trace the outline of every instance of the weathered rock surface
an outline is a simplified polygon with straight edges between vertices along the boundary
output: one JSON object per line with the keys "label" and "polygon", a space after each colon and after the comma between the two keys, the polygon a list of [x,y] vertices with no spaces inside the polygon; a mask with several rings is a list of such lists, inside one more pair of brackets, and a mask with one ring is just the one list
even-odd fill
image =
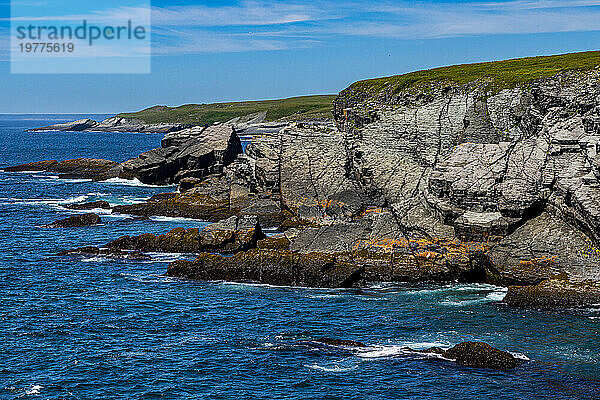
{"label": "weathered rock surface", "polygon": [[62,131],[83,132],[87,131],[106,132],[134,132],[157,133],[166,133],[181,130],[187,127],[185,124],[172,123],[148,124],[140,120],[117,117],[112,117],[100,122],[89,119],[84,119],[76,121],[32,129],[29,131]]}
{"label": "weathered rock surface", "polygon": [[503,302],[511,306],[525,308],[545,309],[568,308],[577,308],[598,307],[600,304],[600,283],[597,281],[570,281],[564,277],[560,278],[546,280],[534,286],[510,286]]}
{"label": "weathered rock surface", "polygon": [[[425,350],[416,351],[422,353],[433,353],[438,354],[445,358],[449,359],[461,365],[477,368],[484,368],[502,370],[506,370],[515,368],[522,364],[523,360],[517,358],[510,353],[497,349],[486,343],[480,342],[463,342],[447,350],[436,347]],[[414,351],[416,350],[408,349]]]}
{"label": "weathered rock surface", "polygon": [[507,236],[494,246],[490,252],[490,259],[500,272],[503,284],[524,285],[534,285],[561,273],[567,273],[572,280],[600,280],[600,252],[593,242],[581,232],[566,223],[562,219],[545,212],[538,217],[528,221],[511,235]]}
{"label": "weathered rock surface", "polygon": [[102,222],[100,217],[98,215],[91,213],[70,217],[56,221],[50,224],[43,226],[49,228],[64,228],[81,227],[95,225],[99,224]]}
{"label": "weathered rock surface", "polygon": [[15,166],[7,167],[3,168],[4,171],[9,172],[26,172],[43,171],[47,170],[54,165],[58,164],[58,160],[44,160]]}
{"label": "weathered rock surface", "polygon": [[60,178],[79,178],[97,180],[104,179],[107,173],[119,163],[113,161],[98,159],[79,158],[76,159],[60,161],[50,160],[35,162],[11,167],[3,168],[7,172],[17,172],[34,171],[54,173],[58,173]]}

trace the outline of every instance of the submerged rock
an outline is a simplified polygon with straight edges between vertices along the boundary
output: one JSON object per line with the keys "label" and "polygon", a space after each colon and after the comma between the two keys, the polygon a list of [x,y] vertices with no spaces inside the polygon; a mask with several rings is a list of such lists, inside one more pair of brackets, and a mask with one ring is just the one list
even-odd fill
{"label": "submerged rock", "polygon": [[577,308],[596,307],[600,305],[600,284],[596,281],[581,281],[577,282],[557,278],[544,281],[534,286],[510,286],[506,296],[503,301],[507,305],[515,307],[542,309],[571,308]]}
{"label": "submerged rock", "polygon": [[[515,368],[523,363],[523,360],[517,358],[508,352],[497,349],[486,343],[480,342],[463,342],[447,350],[436,347],[425,350],[421,350],[415,351],[421,353],[431,353],[438,354],[443,357],[451,360],[460,365],[478,368],[484,368],[502,370],[506,370]],[[412,351],[416,350],[408,349]]]}
{"label": "submerged rock", "polygon": [[97,215],[92,213],[82,214],[83,215],[74,216],[59,220],[52,223],[44,226],[48,228],[64,228],[79,227],[96,225],[102,223],[101,218]]}

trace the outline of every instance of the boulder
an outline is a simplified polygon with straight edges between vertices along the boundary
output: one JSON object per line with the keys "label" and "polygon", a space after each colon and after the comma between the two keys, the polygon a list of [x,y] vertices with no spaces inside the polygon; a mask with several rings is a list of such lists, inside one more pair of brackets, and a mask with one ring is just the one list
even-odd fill
{"label": "boulder", "polygon": [[105,201],[99,200],[101,201],[97,201],[85,203],[69,204],[65,206],[66,208],[76,210],[81,210],[104,209],[109,209],[111,208],[110,204],[106,201]]}
{"label": "boulder", "polygon": [[464,342],[444,351],[441,355],[445,358],[452,360],[458,364],[476,368],[484,368],[502,370],[506,370],[515,368],[524,362],[507,352],[497,349],[486,343],[480,342]]}
{"label": "boulder", "polygon": [[523,360],[515,357],[510,353],[497,349],[486,343],[469,341],[461,343],[447,350],[439,347],[435,347],[423,350],[416,350],[409,348],[405,348],[409,351],[417,353],[436,354],[446,359],[453,361],[460,365],[476,368],[483,368],[501,370],[507,370],[515,368],[522,364]]}
{"label": "boulder", "polygon": [[96,225],[102,223],[101,218],[97,215],[92,213],[82,214],[83,215],[74,216],[59,220],[52,223],[44,226],[48,228],[65,228],[80,227]]}

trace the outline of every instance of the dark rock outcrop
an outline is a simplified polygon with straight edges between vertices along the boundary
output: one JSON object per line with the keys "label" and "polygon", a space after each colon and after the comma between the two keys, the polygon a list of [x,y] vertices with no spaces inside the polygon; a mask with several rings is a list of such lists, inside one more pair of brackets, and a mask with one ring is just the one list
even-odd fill
{"label": "dark rock outcrop", "polygon": [[49,228],[68,228],[90,226],[99,224],[102,222],[100,217],[97,215],[92,213],[82,214],[83,215],[74,216],[59,220],[52,223],[44,226],[44,227]]}
{"label": "dark rock outcrop", "polygon": [[58,164],[58,160],[44,160],[15,166],[7,167],[3,168],[4,171],[9,172],[30,172],[45,171],[54,165]]}
{"label": "dark rock outcrop", "polygon": [[417,351],[421,353],[434,353],[451,360],[460,365],[476,368],[484,368],[500,370],[506,370],[515,368],[522,364],[524,361],[507,352],[495,348],[486,343],[480,342],[463,342],[447,350],[436,347],[425,350]]}
{"label": "dark rock outcrop", "polygon": [[226,220],[209,225],[203,231],[196,228],[185,229],[181,228],[175,228],[166,234],[157,236],[149,233],[134,237],[124,236],[106,245],[108,249],[136,250],[147,252],[193,253],[206,252],[234,253],[256,247],[258,241],[265,238],[256,217],[240,217],[234,216]]}
{"label": "dark rock outcrop", "polygon": [[510,286],[503,302],[510,306],[525,308],[544,309],[576,308],[597,307],[600,305],[600,284],[596,281],[580,281],[576,282],[563,278],[565,277],[546,280],[534,286]]}
{"label": "dark rock outcrop", "polygon": [[4,171],[9,172],[36,171],[52,173],[58,173],[60,178],[68,178],[100,180],[106,178],[106,174],[113,168],[119,164],[115,162],[107,160],[99,159],[77,158],[79,159],[66,160],[58,162],[54,160],[42,161],[4,168]]}
{"label": "dark rock outcrop", "polygon": [[92,202],[84,203],[69,204],[65,206],[66,208],[76,210],[81,210],[104,209],[109,209],[111,208],[110,204],[106,201],[99,200],[101,201],[96,201]]}
{"label": "dark rock outcrop", "polygon": [[195,261],[177,261],[170,264],[167,271],[168,276],[190,279],[210,281],[256,282],[284,286],[315,287],[329,287],[333,288],[353,286],[359,278],[363,267],[347,264],[337,264],[334,256],[320,253],[304,254],[293,253],[288,250],[264,250],[253,249],[228,257],[207,253],[201,253]]}

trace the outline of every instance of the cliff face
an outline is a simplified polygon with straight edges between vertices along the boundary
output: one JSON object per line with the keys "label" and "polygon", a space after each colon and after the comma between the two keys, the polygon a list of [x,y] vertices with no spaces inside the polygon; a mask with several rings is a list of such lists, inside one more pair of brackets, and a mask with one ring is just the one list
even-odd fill
{"label": "cliff face", "polygon": [[[594,69],[587,71],[572,71],[538,79],[514,87],[498,88],[483,79],[460,85],[432,82],[425,87],[409,89],[392,94],[384,88],[375,93],[349,87],[334,101],[334,114],[339,131],[322,131],[309,127],[296,126],[288,128],[280,135],[254,140],[247,153],[256,160],[256,176],[265,189],[281,189],[281,204],[301,218],[336,227],[341,223],[360,223],[367,228],[350,235],[348,230],[332,229],[344,238],[337,243],[348,241],[346,248],[362,248],[362,244],[408,239],[458,240],[484,243],[491,262],[507,281],[519,282],[524,274],[534,281],[565,271],[574,280],[600,279],[600,258],[596,248],[600,240],[600,175],[598,151],[600,147],[600,71]],[[386,232],[377,229],[379,221],[387,219]],[[375,210],[378,217],[364,215]],[[318,251],[326,251],[328,246],[320,245]]]}
{"label": "cliff face", "polygon": [[488,86],[475,83],[458,87],[444,86],[426,94],[402,93],[391,99],[365,99],[362,93],[342,92],[335,104],[336,121],[346,137],[349,162],[360,186],[381,193],[385,202],[402,205],[403,212],[410,213],[409,207],[425,207],[454,229],[456,235],[467,240],[503,239],[491,252],[495,264],[513,266],[523,262],[553,260],[550,264],[568,270],[573,277],[597,279],[599,262],[594,246],[600,239],[599,131],[600,111],[599,71],[594,70],[587,72],[570,72],[534,81],[530,84],[491,93]]}

